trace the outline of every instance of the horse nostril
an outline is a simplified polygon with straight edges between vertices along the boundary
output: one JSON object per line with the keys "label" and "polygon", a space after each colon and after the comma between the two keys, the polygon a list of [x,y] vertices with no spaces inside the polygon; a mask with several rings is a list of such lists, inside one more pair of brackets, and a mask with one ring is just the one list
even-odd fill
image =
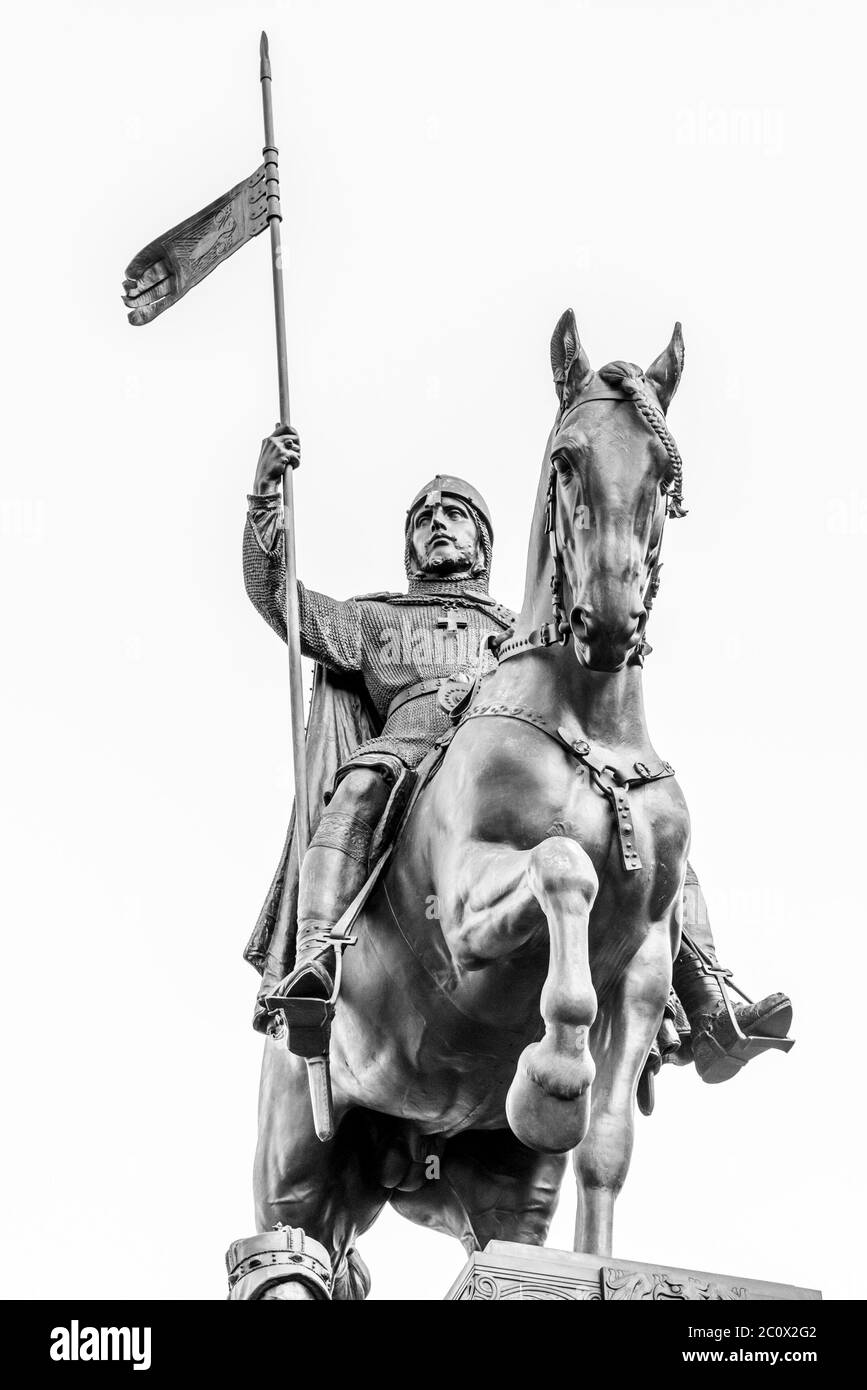
{"label": "horse nostril", "polygon": [[577,606],[572,609],[570,616],[570,625],[574,636],[580,641],[584,641],[588,640],[590,632],[590,627],[587,615],[582,607]]}

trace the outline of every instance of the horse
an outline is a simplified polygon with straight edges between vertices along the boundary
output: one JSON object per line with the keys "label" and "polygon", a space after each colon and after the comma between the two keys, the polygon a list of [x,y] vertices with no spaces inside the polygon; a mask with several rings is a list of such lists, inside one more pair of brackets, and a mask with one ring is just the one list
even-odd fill
{"label": "horse", "polygon": [[[682,464],[664,418],[684,367],[681,328],[646,372],[622,360],[593,371],[569,309],[555,328],[550,350],[560,408],[545,448],[530,534],[524,597],[517,625],[477,683],[435,774],[414,800],[390,859],[356,924],[356,943],[347,953],[330,1042],[335,1134],[322,1144],[315,1133],[304,1062],[273,1037],[265,1039],[254,1184],[258,1229],[301,1226],[332,1258],[334,1299],[365,1298],[370,1280],[354,1244],[389,1202],[408,1219],[456,1236],[470,1253],[494,1238],[542,1245],[571,1153],[578,1192],[575,1250],[611,1254],[614,1204],[630,1166],[637,1087],[662,1020],[680,937],[682,896],[690,834],[688,810],[672,769],[650,744],[642,695],[646,621],[657,590],[664,519],[682,514]],[[264,1297],[311,1299],[315,1294],[298,1281],[274,1285]]]}

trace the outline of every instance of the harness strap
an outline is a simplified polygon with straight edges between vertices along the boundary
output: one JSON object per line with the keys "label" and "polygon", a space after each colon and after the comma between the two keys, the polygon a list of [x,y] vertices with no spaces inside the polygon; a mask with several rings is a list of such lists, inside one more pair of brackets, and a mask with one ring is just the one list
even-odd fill
{"label": "harness strap", "polygon": [[386,721],[400,708],[407,703],[439,690],[444,677],[437,677],[431,679],[420,681],[408,687],[396,695],[389,704],[386,714]]}
{"label": "harness strap", "polygon": [[438,694],[440,707],[451,715],[454,722],[473,701],[484,674],[485,651],[494,650],[500,635],[492,632],[483,632],[480,640],[475,675],[473,679],[461,672],[457,675],[437,677],[415,683],[397,694],[389,704],[386,715],[386,720],[406,703],[434,692]]}
{"label": "harness strap", "polygon": [[556,727],[539,713],[527,707],[496,704],[471,707],[462,717],[461,724],[478,717],[501,717],[514,719],[538,729],[565,749],[590,771],[594,784],[608,800],[614,817],[623,868],[628,872],[640,871],[642,863],[635,844],[633,817],[628,793],[631,788],[673,776],[675,771],[669,763],[663,761],[654,769],[642,761],[636,761],[628,773],[605,761],[586,739],[572,737],[563,727]]}
{"label": "harness strap", "polygon": [[507,638],[497,649],[496,653],[498,661],[503,661],[530,650],[542,649],[555,644],[559,644],[559,637],[550,635],[553,624],[545,624],[539,629],[535,629],[525,636]]}
{"label": "harness strap", "polygon": [[569,417],[582,405],[589,402],[601,400],[626,401],[631,399],[624,390],[613,388],[608,389],[592,387],[580,394],[578,399],[571,404],[562,412],[559,422],[561,429]]}

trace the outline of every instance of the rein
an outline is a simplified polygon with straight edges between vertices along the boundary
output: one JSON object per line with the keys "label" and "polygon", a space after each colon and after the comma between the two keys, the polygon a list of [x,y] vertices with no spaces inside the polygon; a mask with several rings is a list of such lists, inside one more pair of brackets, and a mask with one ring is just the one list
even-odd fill
{"label": "rein", "polygon": [[[680,518],[686,515],[682,494],[683,468],[682,457],[668,428],[661,408],[654,402],[638,377],[624,364],[612,364],[597,375],[610,384],[608,390],[590,388],[561,414],[559,429],[582,405],[599,400],[630,401],[665,447],[671,467],[671,480],[666,485],[666,517]],[[552,602],[552,620],[525,636],[506,639],[495,651],[500,662],[533,650],[566,645],[572,629],[563,607],[563,562],[556,534],[557,470],[552,460],[549,467],[545,509],[545,530],[548,535],[552,562],[551,588]],[[649,614],[659,589],[662,564],[660,558],[662,537],[644,596],[644,608]],[[652,651],[643,636],[631,655],[631,660],[643,665],[644,657]]]}

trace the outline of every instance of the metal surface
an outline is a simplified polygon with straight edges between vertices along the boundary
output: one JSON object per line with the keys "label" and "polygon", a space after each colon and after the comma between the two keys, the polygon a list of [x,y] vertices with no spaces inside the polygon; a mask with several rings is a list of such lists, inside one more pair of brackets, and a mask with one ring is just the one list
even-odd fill
{"label": "metal surface", "polygon": [[123,285],[123,301],[129,310],[128,321],[132,326],[142,326],[151,322],[196,286],[231,255],[264,230],[268,218],[264,164],[247,178],[201,210],[152,241],[135,256],[126,269]]}
{"label": "metal surface", "polygon": [[425,501],[431,494],[435,496],[441,495],[454,496],[470,502],[483,517],[487,525],[491,539],[493,539],[493,523],[489,508],[483,496],[474,486],[463,479],[453,475],[438,475],[417,491],[407,511],[406,527],[409,529],[414,512],[421,502]]}
{"label": "metal surface", "polygon": [[[412,624],[459,639],[458,608],[470,627],[486,616],[490,630],[465,634],[480,643],[473,682],[456,682],[455,714],[474,699],[431,778],[420,782],[378,876],[339,918],[320,907],[326,898],[339,902],[340,864],[305,861],[300,891],[332,949],[352,926],[356,942],[342,963],[342,990],[323,1001],[291,995],[293,973],[268,1001],[303,1028],[297,1055],[276,1038],[265,1043],[255,1187],[259,1227],[288,1218],[331,1251],[336,1300],[366,1297],[368,1279],[353,1244],[388,1201],[407,1218],[482,1246],[494,1236],[535,1246],[545,1239],[570,1151],[579,1192],[575,1247],[606,1258],[612,1249],[614,1201],[629,1172],[636,1093],[649,1106],[643,1075],[670,1006],[673,963],[679,944],[689,830],[689,814],[672,769],[654,750],[644,717],[641,661],[647,608],[657,592],[663,523],[678,477],[656,426],[611,389],[597,390],[571,314],[559,323],[551,350],[561,409],[543,459],[532,522],[524,599],[511,646],[526,659],[481,665],[496,647],[499,607],[480,591],[446,600],[442,589],[413,569],[408,596],[372,595],[340,605],[320,594],[303,608],[321,659],[362,677],[384,717],[426,719],[419,740],[432,737],[427,705],[448,722],[432,691],[401,699],[436,673],[400,664],[382,669],[381,622],[392,604]],[[750,1036],[726,1007],[701,1035],[711,1069],[737,1065],[774,1043]],[[634,1269],[625,1281],[605,1259],[610,1297],[728,1297],[713,1281],[695,1281],[684,1296],[662,1270],[649,1283]],[[279,567],[270,566],[268,503],[263,503],[248,553],[263,573],[250,592],[272,626],[282,629],[265,584],[280,581]],[[677,335],[645,375],[665,409],[678,382],[683,348]],[[723,983],[720,970],[695,972],[687,1012],[717,1007]],[[580,488],[569,455],[579,444],[565,406],[590,390],[580,432]],[[351,774],[339,783],[333,804],[345,817],[357,814]],[[785,1018],[785,1005],[772,999],[753,1007],[768,1031]],[[331,1093],[322,1064],[313,1072],[314,1107],[308,1098],[307,1064],[330,1049]],[[268,934],[255,945],[266,972],[274,950]],[[585,497],[595,510],[593,529],[576,520]],[[295,970],[312,980],[322,961],[306,959]],[[548,640],[553,593],[558,640]],[[701,950],[712,949],[708,923]]]}
{"label": "metal surface", "polygon": [[[657,758],[645,723],[641,686],[647,616],[658,591],[663,517],[683,515],[683,463],[665,418],[685,361],[680,326],[648,370],[618,360],[594,373],[569,310],[556,327],[550,353],[560,408],[542,466],[534,512],[524,602],[512,639],[503,640],[511,615],[487,596],[492,530],[487,505],[471,484],[442,474],[424,487],[433,516],[416,511],[417,532],[446,524],[442,496],[452,492],[467,504],[447,509],[469,535],[466,568],[430,583],[424,556],[445,537],[416,542],[405,529],[408,594],[374,594],[342,606],[297,584],[293,464],[282,471],[282,565],[272,565],[277,496],[260,498],[248,524],[268,621],[287,636],[297,820],[286,847],[304,869],[294,900],[284,858],[268,906],[279,900],[276,938],[271,915],[256,942],[256,963],[286,968],[290,919],[297,908],[299,949],[324,945],[338,960],[324,1000],[290,1000],[282,1013],[302,1037],[292,1052],[272,1037],[266,1045],[256,1177],[257,1220],[265,1228],[287,1213],[298,1224],[232,1247],[232,1297],[362,1298],[370,1282],[352,1243],[387,1201],[411,1219],[481,1245],[495,1232],[532,1245],[544,1239],[570,1149],[578,1185],[576,1248],[596,1252],[604,1299],[741,1299],[744,1289],[711,1276],[598,1263],[611,1250],[614,1200],[629,1170],[634,1097],[663,1056],[657,1043],[667,1010],[674,1050],[683,1031],[669,993],[672,970],[691,1029],[691,1057],[704,1081],[725,1081],[761,1051],[787,1051],[791,1004],[784,994],[735,1005],[727,992],[731,973],[718,965],[707,921],[691,921],[684,888],[690,822],[671,768]],[[145,247],[129,265],[123,295],[133,325],[150,323],[269,224],[281,428],[291,435],[278,164],[267,36],[259,43],[265,161],[252,175]],[[326,665],[334,658],[335,632],[345,644],[332,669],[359,679],[332,708],[331,734],[351,743],[336,770],[324,736],[316,746],[329,766],[314,768],[317,795],[336,783],[329,820],[321,815],[312,847],[300,650]],[[442,633],[442,660],[375,667],[363,652],[383,630],[370,625],[402,608],[394,626]],[[400,832],[392,842],[374,818],[359,827],[362,776]],[[397,792],[439,735],[437,766],[402,801]],[[461,639],[482,637],[478,660],[465,671]],[[590,536],[578,518],[579,495],[595,514]],[[377,838],[389,850],[364,882]],[[500,641],[500,665],[489,671],[480,658]],[[327,1036],[333,1020],[333,1087]]]}
{"label": "metal surface", "polygon": [[[283,537],[286,579],[286,618],[290,695],[290,714],[294,772],[296,840],[299,862],[303,859],[309,840],[309,807],[300,638],[300,620],[297,589],[297,570],[294,522],[294,471],[288,467],[283,474]],[[265,143],[262,151],[265,163],[272,269],[279,393],[280,424],[291,424],[282,261],[279,180],[272,103],[272,79],[267,36],[263,30],[260,41],[260,77],[262,92]]]}
{"label": "metal surface", "polygon": [[[484,1213],[496,1211],[500,1234],[535,1242],[548,1227],[568,1151],[575,1149],[579,1195],[578,1247],[610,1251],[614,1200],[628,1170],[635,1088],[668,1000],[688,839],[688,817],[680,788],[657,755],[644,722],[641,666],[625,660],[642,635],[630,615],[651,581],[666,502],[658,444],[639,413],[609,398],[595,402],[586,480],[615,554],[598,554],[595,534],[570,525],[576,496],[560,481],[555,518],[563,584],[562,614],[569,616],[582,593],[597,604],[605,622],[583,642],[556,643],[491,671],[478,690],[483,705],[504,707],[505,717],[468,718],[458,729],[435,776],[421,791],[388,864],[359,914],[331,1029],[331,1071],[335,1141],[320,1145],[307,1092],[306,1064],[277,1041],[267,1042],[255,1186],[260,1226],[288,1217],[334,1252],[336,1298],[360,1297],[350,1255],[354,1239],[389,1198],[410,1219],[454,1231],[457,1209],[468,1212],[479,1243],[493,1235]],[[569,445],[569,422],[546,451],[531,529],[527,587],[516,634],[538,631],[550,613],[550,533],[546,528],[550,452]],[[620,769],[630,785],[631,844],[644,867],[625,873],[604,781],[606,768]],[[576,750],[512,714],[519,709],[538,712],[553,729],[576,730],[603,773],[585,766]],[[617,564],[617,547],[634,545],[636,515],[655,517],[655,530],[644,529],[642,566]],[[416,1187],[412,1156],[432,1144],[441,1157],[440,1179]],[[631,492],[611,480],[608,458],[629,450]],[[610,574],[629,574],[617,589],[602,583]],[[422,706],[423,698],[404,704],[395,717]]]}

